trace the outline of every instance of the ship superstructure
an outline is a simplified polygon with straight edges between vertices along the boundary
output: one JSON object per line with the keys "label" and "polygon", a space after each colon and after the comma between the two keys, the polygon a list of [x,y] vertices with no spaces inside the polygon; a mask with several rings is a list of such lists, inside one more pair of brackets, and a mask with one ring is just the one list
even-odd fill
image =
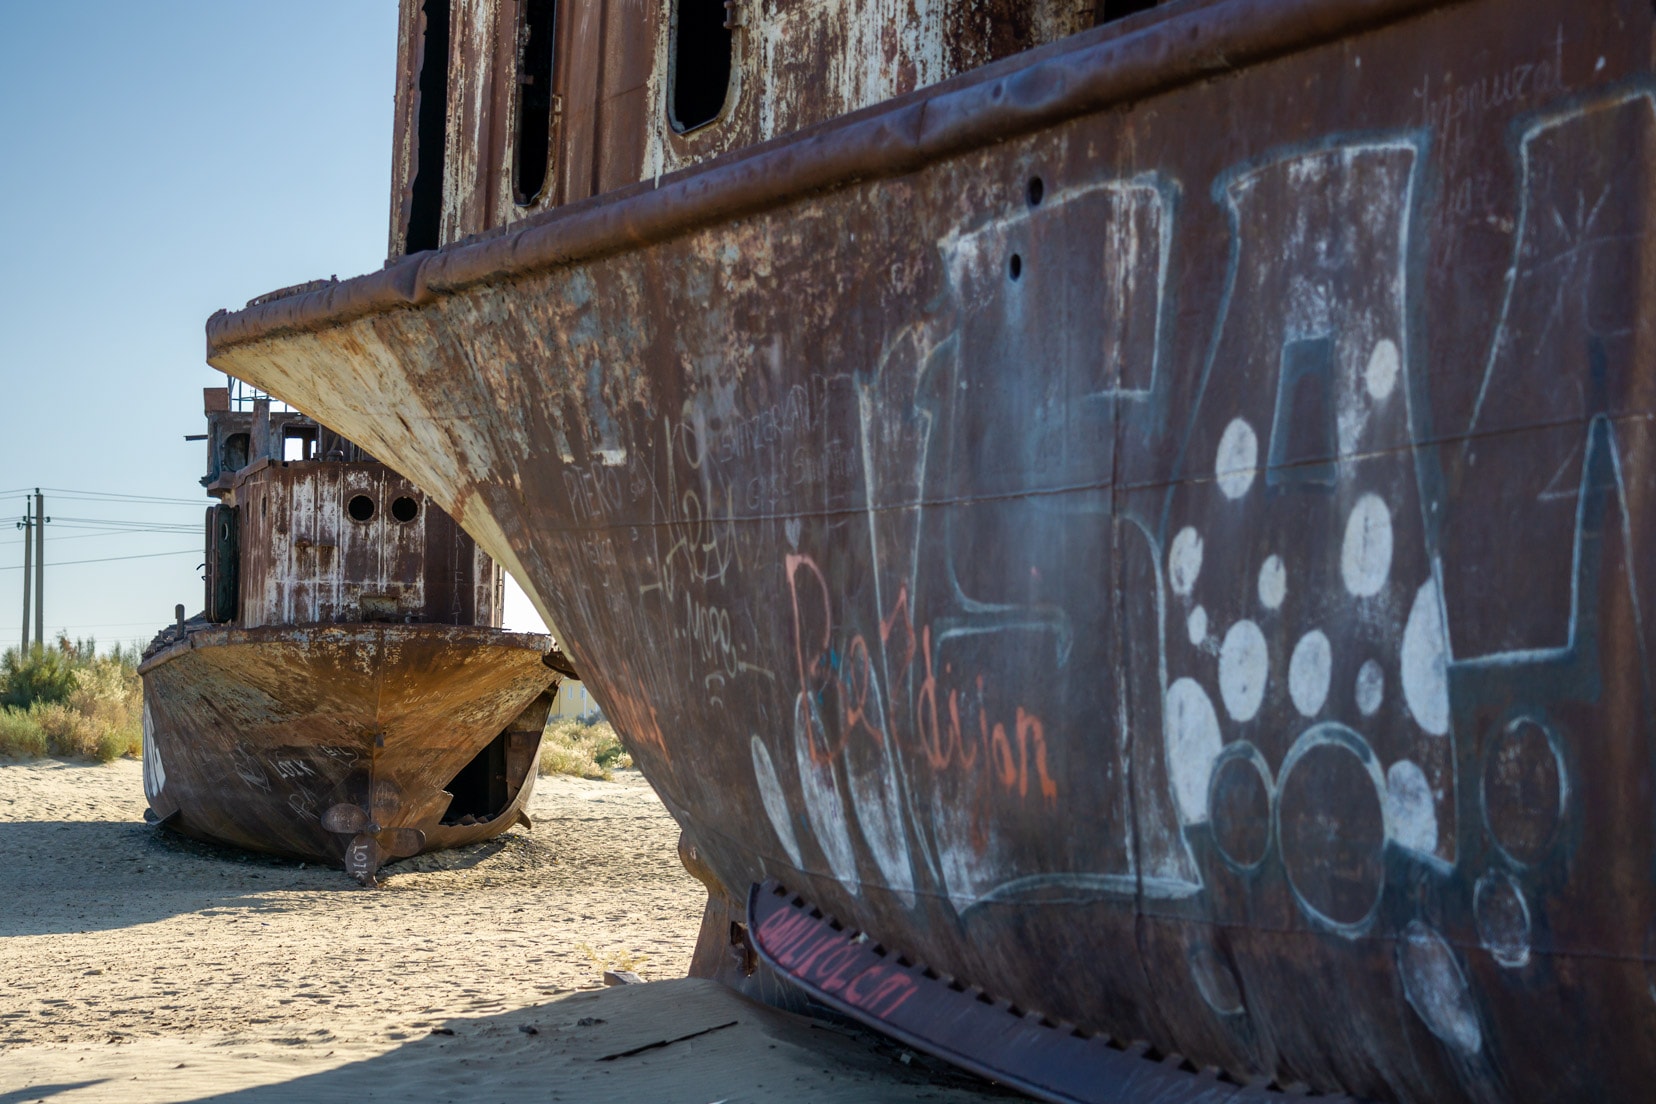
{"label": "ship superstructure", "polygon": [[335,862],[365,882],[389,859],[487,838],[520,821],[535,779],[540,739],[562,661],[549,637],[500,630],[502,575],[492,560],[414,485],[317,422],[256,395],[232,404],[230,387],[206,390],[209,470],[202,483],[217,501],[206,513],[205,611],[162,632],[144,656],[145,788],[156,819],[179,831],[255,849]]}

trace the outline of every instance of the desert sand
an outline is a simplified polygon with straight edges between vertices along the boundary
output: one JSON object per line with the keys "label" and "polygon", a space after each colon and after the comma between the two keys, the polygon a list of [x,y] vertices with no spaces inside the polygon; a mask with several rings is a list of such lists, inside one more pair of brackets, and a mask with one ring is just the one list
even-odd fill
{"label": "desert sand", "polygon": [[[460,851],[424,856],[385,868],[380,889],[362,889],[336,870],[195,844],[145,826],[139,764],[126,760],[106,766],[0,760],[0,1104],[236,1100],[677,1101],[705,1104],[724,1100],[977,1101],[1000,1094],[866,1033],[761,1008],[711,983],[684,979],[705,895],[677,860],[677,828],[643,779],[628,771],[609,783],[554,777],[540,779],[530,810],[536,826]],[[631,969],[652,983],[603,989],[605,968]]]}

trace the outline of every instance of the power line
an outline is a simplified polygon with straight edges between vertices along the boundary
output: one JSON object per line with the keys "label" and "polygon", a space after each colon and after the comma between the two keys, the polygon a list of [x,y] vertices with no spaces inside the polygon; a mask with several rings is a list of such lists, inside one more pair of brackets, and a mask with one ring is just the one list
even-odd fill
{"label": "power line", "polygon": [[[49,493],[66,498],[89,501],[112,501],[157,504],[202,506],[208,504],[204,499],[194,498],[190,499],[169,497],[138,495],[113,492],[83,491],[58,488],[42,487],[42,493]],[[25,489],[32,494],[33,488]]]}
{"label": "power line", "polygon": [[159,526],[173,528],[200,528],[197,522],[162,522],[149,519],[119,519],[62,517],[54,516],[53,523],[74,525],[78,527],[93,526],[120,528]]}
{"label": "power line", "polygon": [[115,519],[64,517],[53,517],[53,524],[65,524],[77,527],[96,526],[116,528],[143,528],[162,527],[177,531],[195,531],[201,528],[200,522],[160,522],[143,519]]}
{"label": "power line", "polygon": [[[192,548],[165,552],[65,561],[46,564],[47,567],[68,566],[78,564],[110,562],[154,558],[171,555],[202,554],[202,548]],[[21,566],[14,565],[7,567],[0,567],[0,571],[21,570]]]}
{"label": "power line", "polygon": [[[99,538],[112,536],[153,535],[175,535],[183,533],[194,533],[201,527],[139,529],[102,529],[65,536],[53,536],[54,543],[79,539]],[[0,541],[0,547],[21,545],[24,541],[20,540]]]}

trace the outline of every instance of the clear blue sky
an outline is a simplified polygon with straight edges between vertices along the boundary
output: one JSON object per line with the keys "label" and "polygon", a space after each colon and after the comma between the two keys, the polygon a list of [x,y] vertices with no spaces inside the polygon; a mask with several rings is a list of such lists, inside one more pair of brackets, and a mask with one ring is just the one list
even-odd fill
{"label": "clear blue sky", "polygon": [[[200,388],[224,382],[204,362],[203,322],[215,310],[306,279],[364,273],[383,264],[387,225],[396,28],[395,0],[244,0],[47,3],[0,0],[0,226],[0,582],[0,649],[19,641],[22,534],[12,527],[25,506],[16,488],[51,488],[186,500],[176,504],[98,501],[48,494],[47,513],[54,518],[125,519],[188,527],[185,531],[100,533],[75,521],[46,529],[46,633],[147,641],[182,601],[191,613],[201,608],[202,445],[181,440],[204,429]],[[152,558],[66,563],[154,553]]]}

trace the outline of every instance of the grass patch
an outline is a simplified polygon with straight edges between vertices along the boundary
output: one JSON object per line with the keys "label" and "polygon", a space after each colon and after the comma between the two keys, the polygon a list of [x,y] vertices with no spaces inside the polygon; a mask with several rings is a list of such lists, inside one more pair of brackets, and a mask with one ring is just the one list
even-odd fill
{"label": "grass patch", "polygon": [[137,650],[116,648],[99,657],[94,640],[70,641],[64,636],[51,648],[35,647],[23,652],[13,648],[0,658],[0,756],[20,758],[47,755],[109,762],[122,756],[137,757],[142,753],[142,687],[136,669],[139,656]]}
{"label": "grass patch", "polygon": [[633,764],[631,757],[622,746],[613,728],[608,722],[588,723],[577,720],[561,720],[548,725],[544,733],[538,774],[562,774],[610,782],[613,770],[631,768]]}

